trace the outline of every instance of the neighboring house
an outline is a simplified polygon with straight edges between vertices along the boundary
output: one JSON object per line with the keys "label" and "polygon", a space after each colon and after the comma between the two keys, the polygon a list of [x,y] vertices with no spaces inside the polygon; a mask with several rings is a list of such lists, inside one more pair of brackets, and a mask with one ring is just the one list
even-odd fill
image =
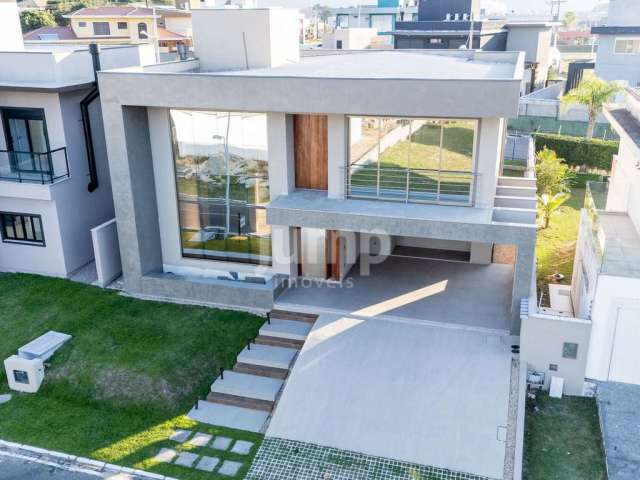
{"label": "neighboring house", "polygon": [[592,44],[593,35],[590,30],[559,30],[557,33],[557,44],[565,46],[577,46],[588,45]]}
{"label": "neighboring house", "polygon": [[591,32],[598,35],[598,47],[595,71],[597,76],[607,81],[622,81],[627,82],[629,86],[634,87],[640,86],[640,9],[636,0],[611,0],[609,4],[609,15],[605,25],[591,28]]}
{"label": "neighboring house", "polygon": [[563,287],[567,307],[564,312],[555,311],[554,304],[544,315],[533,305],[529,305],[530,316],[523,321],[522,342],[522,355],[536,370],[564,378],[569,394],[580,394],[585,378],[606,381],[622,382],[640,385],[640,351],[637,346],[640,342],[640,90],[628,88],[624,103],[609,105],[605,110],[605,115],[620,136],[620,150],[614,161],[612,176],[608,184],[595,182],[589,183],[587,196],[582,214],[571,288]]}
{"label": "neighboring house", "polygon": [[185,10],[165,8],[127,7],[104,6],[84,8],[78,10],[68,15],[70,27],[41,27],[24,35],[24,40],[28,43],[35,43],[40,41],[66,43],[79,43],[96,42],[102,44],[134,44],[155,42],[156,37],[161,52],[171,52],[176,50],[178,44],[191,45],[191,13]]}
{"label": "neighboring house", "polygon": [[345,7],[331,9],[336,19],[336,29],[357,28],[373,28],[381,35],[389,35],[395,28],[396,22],[412,20],[416,18],[418,9],[415,0],[378,0],[377,5],[361,5],[354,7]]}
{"label": "neighboring house", "polygon": [[[94,59],[87,46],[40,45],[36,47],[24,46],[15,2],[1,0],[0,6],[0,170],[0,271],[20,271],[63,277],[68,277],[94,259],[90,230],[113,218],[114,214],[100,104],[96,99]],[[131,66],[154,60],[153,49],[149,46],[104,47],[97,55],[103,68]]]}
{"label": "neighboring house", "polygon": [[528,93],[545,85],[549,69],[552,63],[551,47],[552,43],[552,29],[557,23],[541,20],[524,20],[486,19],[481,16],[480,0],[457,0],[453,1],[435,0],[420,0],[417,20],[397,22],[393,31],[394,43],[396,49],[457,49],[462,48],[479,49],[487,51],[524,51],[526,70],[524,78],[523,93]]}
{"label": "neighboring house", "polygon": [[[535,179],[500,177],[507,118],[516,115],[525,55],[517,52],[430,52],[378,51],[337,53],[316,51],[300,58],[296,11],[273,9],[193,10],[195,60],[99,73],[123,269],[124,289],[133,295],[268,311],[282,292],[298,278],[316,279],[320,284],[345,282],[355,265],[388,254],[408,254],[417,267],[421,257],[458,260],[469,270],[467,280],[484,275],[491,284],[493,263],[503,262],[504,288],[486,290],[483,313],[495,307],[501,313],[468,319],[469,323],[495,322],[493,328],[518,334],[520,301],[533,293],[535,236]],[[244,43],[227,41],[243,33]],[[380,286],[390,279],[379,277]],[[442,269],[454,264],[442,261]]]}
{"label": "neighboring house", "polygon": [[373,48],[384,49],[392,49],[392,46],[385,41],[385,37],[378,34],[377,30],[372,28],[341,28],[324,34],[322,40],[322,49],[334,49],[357,50]]}

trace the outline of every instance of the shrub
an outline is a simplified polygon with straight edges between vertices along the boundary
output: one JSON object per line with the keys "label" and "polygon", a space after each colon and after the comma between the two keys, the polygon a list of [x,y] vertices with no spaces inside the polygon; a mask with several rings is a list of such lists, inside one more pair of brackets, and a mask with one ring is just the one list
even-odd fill
{"label": "shrub", "polygon": [[559,159],[555,151],[545,148],[537,153],[536,163],[535,167],[537,183],[537,190],[539,195],[548,195],[552,196],[560,193],[569,191],[569,184],[573,174],[562,158]]}
{"label": "shrub", "polygon": [[574,167],[584,167],[609,171],[611,170],[612,162],[612,158],[618,151],[619,143],[615,141],[607,141],[596,139],[589,139],[582,137],[574,137],[554,134],[536,133],[534,135],[536,142],[536,152],[542,151],[545,147],[556,152],[558,156],[565,159],[567,165]]}
{"label": "shrub", "polygon": [[20,18],[22,31],[26,33],[27,32],[41,27],[50,26],[55,26],[55,21],[53,15],[47,11],[31,10],[25,10],[20,13]]}

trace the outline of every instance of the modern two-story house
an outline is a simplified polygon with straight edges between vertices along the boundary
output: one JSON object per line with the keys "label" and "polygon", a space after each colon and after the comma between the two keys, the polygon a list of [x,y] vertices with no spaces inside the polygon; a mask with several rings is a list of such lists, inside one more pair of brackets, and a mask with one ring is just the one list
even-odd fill
{"label": "modern two-story house", "polygon": [[0,271],[18,271],[68,277],[94,259],[90,229],[112,219],[114,214],[100,106],[94,69],[142,64],[156,60],[151,46],[124,46],[90,50],[87,46],[71,46],[48,45],[24,47],[16,4],[14,0],[1,0],[0,5],[0,168]]}
{"label": "modern two-story house", "polygon": [[[269,311],[287,289],[288,303],[299,303],[297,279],[312,279],[320,285],[342,285],[370,264],[395,265],[393,258],[402,257],[419,276],[430,275],[418,262],[426,257],[444,268],[459,268],[460,281],[451,281],[447,293],[453,310],[442,315],[483,327],[518,333],[520,300],[532,294],[535,235],[535,179],[508,179],[500,176],[507,117],[515,116],[525,60],[520,52],[432,51],[373,51],[299,56],[296,11],[275,9],[193,10],[196,60],[99,72],[99,79],[117,221],[125,290],[134,295]],[[375,282],[382,287],[403,274],[401,270],[382,272]],[[485,282],[486,287],[465,292],[468,282]],[[499,262],[502,270],[491,270]]]}

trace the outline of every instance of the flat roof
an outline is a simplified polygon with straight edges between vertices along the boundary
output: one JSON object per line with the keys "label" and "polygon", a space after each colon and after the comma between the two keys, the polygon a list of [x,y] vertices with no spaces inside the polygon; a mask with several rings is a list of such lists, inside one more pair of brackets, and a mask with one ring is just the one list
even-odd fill
{"label": "flat roof", "polygon": [[360,51],[352,53],[309,56],[302,57],[300,62],[269,68],[257,68],[246,70],[199,72],[223,75],[249,77],[298,77],[302,78],[371,79],[468,80],[479,79],[486,80],[490,79],[511,80],[516,77],[518,53],[510,52],[480,52],[470,51],[438,52],[403,50],[391,51]]}
{"label": "flat roof", "polygon": [[605,241],[602,268],[602,273],[610,275],[627,277],[640,278],[640,238],[633,222],[627,214],[614,212],[599,212],[600,225],[604,233]]}

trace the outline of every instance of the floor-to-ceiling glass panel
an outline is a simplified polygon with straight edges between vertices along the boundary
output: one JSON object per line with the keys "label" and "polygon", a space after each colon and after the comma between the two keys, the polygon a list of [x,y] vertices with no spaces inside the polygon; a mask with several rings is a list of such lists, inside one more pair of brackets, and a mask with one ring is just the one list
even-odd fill
{"label": "floor-to-ceiling glass panel", "polygon": [[183,256],[261,264],[271,264],[270,228],[266,223],[266,215],[264,207],[269,200],[266,114],[225,112],[171,110],[171,116],[182,249]]}
{"label": "floor-to-ceiling glass panel", "polygon": [[440,147],[442,134],[442,121],[430,119],[414,119],[411,124],[412,128],[409,165],[410,170],[409,193],[409,199],[416,201],[434,201],[438,199],[438,184],[441,159],[441,151]]}
{"label": "floor-to-ceiling glass panel", "polygon": [[406,119],[390,118],[380,118],[380,154],[379,161],[380,165],[379,176],[380,187],[379,192],[379,197],[394,199],[404,199],[406,196],[408,176],[407,175],[407,169],[409,164],[410,142],[410,120]]}
{"label": "floor-to-ceiling glass panel", "polygon": [[442,201],[461,202],[468,202],[471,192],[471,187],[473,180],[471,173],[474,167],[473,162],[474,141],[476,122],[467,120],[448,120],[443,122],[442,159],[441,169],[443,173],[440,182],[440,197]]}
{"label": "floor-to-ceiling glass panel", "polygon": [[349,135],[350,139],[349,160],[350,189],[352,193],[361,196],[377,196],[378,186],[378,165],[380,122],[378,118],[366,117],[349,117]]}

